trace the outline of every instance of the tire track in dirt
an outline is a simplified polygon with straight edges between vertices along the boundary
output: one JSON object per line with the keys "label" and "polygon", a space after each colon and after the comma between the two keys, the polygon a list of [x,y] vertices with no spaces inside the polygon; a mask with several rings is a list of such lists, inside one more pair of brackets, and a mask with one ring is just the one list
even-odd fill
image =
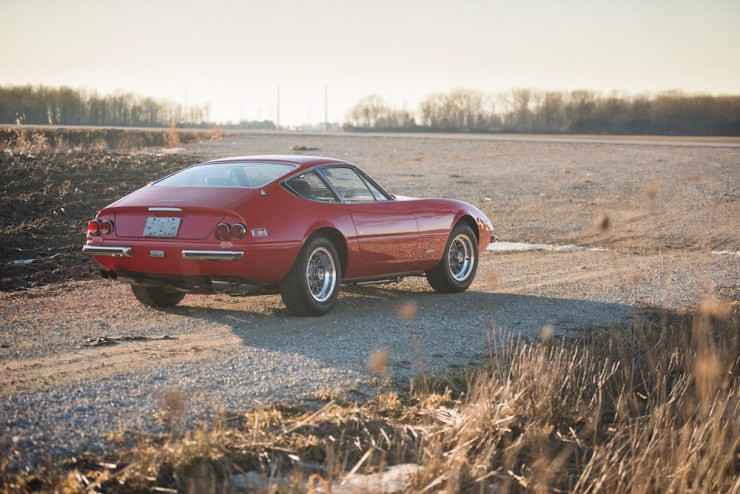
{"label": "tire track in dirt", "polygon": [[623,270],[619,268],[606,266],[588,267],[584,266],[569,269],[559,269],[551,270],[534,274],[530,273],[522,275],[515,275],[503,281],[503,285],[501,291],[509,293],[526,293],[533,292],[541,288],[566,286],[578,283],[586,283],[605,282],[614,278],[616,274]]}
{"label": "tire track in dirt", "polygon": [[54,386],[62,386],[81,381],[94,381],[133,371],[144,370],[148,368],[175,362],[185,363],[206,360],[218,355],[220,351],[241,343],[239,338],[223,330],[222,331],[202,332],[179,336],[165,340],[134,341],[81,349],[64,353],[29,359],[10,360],[3,362],[4,372],[0,374],[0,395],[33,390]]}

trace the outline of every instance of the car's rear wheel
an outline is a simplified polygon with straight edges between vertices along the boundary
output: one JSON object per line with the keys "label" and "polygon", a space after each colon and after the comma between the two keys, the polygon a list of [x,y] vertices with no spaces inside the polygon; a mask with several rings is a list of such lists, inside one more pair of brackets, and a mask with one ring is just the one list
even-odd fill
{"label": "car's rear wheel", "polygon": [[426,272],[427,280],[435,291],[443,293],[461,292],[467,289],[472,282],[477,271],[478,260],[477,239],[472,229],[467,224],[459,223],[452,231],[446,245],[442,260],[433,268]]}
{"label": "car's rear wheel", "polygon": [[186,293],[169,288],[161,287],[153,287],[141,285],[131,285],[132,292],[138,301],[145,305],[156,308],[173,306],[178,304],[184,297]]}
{"label": "car's rear wheel", "polygon": [[287,277],[279,283],[279,290],[281,297],[287,308],[292,314],[300,316],[320,316],[326,314],[334,305],[338,296],[341,279],[341,268],[338,255],[335,247],[326,237],[319,235],[309,239],[301,251],[295,263]]}

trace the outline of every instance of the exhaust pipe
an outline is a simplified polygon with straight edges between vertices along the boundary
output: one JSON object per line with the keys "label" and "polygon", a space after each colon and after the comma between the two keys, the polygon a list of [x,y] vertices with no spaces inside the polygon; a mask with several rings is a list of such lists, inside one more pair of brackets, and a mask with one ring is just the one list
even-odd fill
{"label": "exhaust pipe", "polygon": [[118,276],[116,272],[112,270],[104,270],[104,269],[99,271],[102,278],[107,279],[115,280],[119,277]]}

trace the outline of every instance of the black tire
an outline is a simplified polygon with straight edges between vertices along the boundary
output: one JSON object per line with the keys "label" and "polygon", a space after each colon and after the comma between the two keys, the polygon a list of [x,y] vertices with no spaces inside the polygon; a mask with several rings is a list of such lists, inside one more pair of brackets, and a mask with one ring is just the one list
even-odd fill
{"label": "black tire", "polygon": [[290,272],[279,284],[279,292],[284,303],[290,313],[297,316],[321,316],[329,312],[337,300],[341,279],[341,267],[338,254],[332,242],[322,235],[318,235],[309,239],[303,247]]}
{"label": "black tire", "polygon": [[478,260],[478,241],[472,229],[466,223],[458,223],[453,229],[447,242],[442,260],[431,270],[426,271],[427,280],[434,290],[441,293],[452,293],[465,291],[471,285],[477,272]]}
{"label": "black tire", "polygon": [[176,290],[159,287],[152,287],[141,285],[131,285],[132,292],[138,301],[147,306],[157,308],[176,306],[184,297],[185,293]]}

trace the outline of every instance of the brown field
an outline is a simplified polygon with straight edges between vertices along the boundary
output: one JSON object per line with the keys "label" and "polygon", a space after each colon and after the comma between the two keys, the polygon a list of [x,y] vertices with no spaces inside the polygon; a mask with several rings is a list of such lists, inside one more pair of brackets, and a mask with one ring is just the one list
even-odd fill
{"label": "brown field", "polygon": [[[178,153],[168,154],[162,142],[119,154],[99,136],[93,152],[28,136],[28,150],[6,140],[0,158],[0,367],[1,423],[7,431],[0,439],[0,492],[99,488],[107,492],[148,491],[155,487],[187,492],[217,492],[234,488],[234,476],[251,471],[262,480],[255,490],[302,491],[325,485],[336,491],[349,472],[370,474],[398,464],[415,464],[406,492],[651,491],[740,492],[739,307],[740,297],[740,148],[734,140],[556,138],[541,136],[429,136],[265,133],[226,133],[222,139],[187,143]],[[199,160],[230,155],[291,153],[291,147],[318,148],[307,153],[343,158],[361,166],[394,194],[461,198],[479,207],[491,218],[502,241],[584,246],[601,250],[485,253],[471,291],[455,296],[435,296],[421,279],[409,279],[396,286],[347,290],[332,313],[322,319],[290,319],[276,296],[241,298],[188,296],[174,311],[155,311],[138,306],[126,287],[95,278],[95,265],[80,254],[86,221],[102,206],[162,175]],[[60,392],[140,379],[163,395],[159,416],[166,433],[136,432],[136,420],[93,433],[74,450],[58,447],[62,434],[52,426],[35,436],[13,428],[22,402]],[[220,419],[188,431],[180,415],[200,416],[199,400],[215,401],[206,391],[194,391],[189,401],[147,377],[162,366],[222,366],[236,351],[255,359],[254,366],[280,362],[267,380],[244,381],[254,388],[241,410],[225,406]],[[340,377],[286,377],[287,359],[317,362]],[[144,340],[83,349],[88,338],[144,336]],[[54,417],[52,407],[47,415],[31,409],[19,413],[41,423]],[[51,465],[40,462],[39,449],[51,450]],[[81,456],[80,451],[104,443],[104,451]]]}

